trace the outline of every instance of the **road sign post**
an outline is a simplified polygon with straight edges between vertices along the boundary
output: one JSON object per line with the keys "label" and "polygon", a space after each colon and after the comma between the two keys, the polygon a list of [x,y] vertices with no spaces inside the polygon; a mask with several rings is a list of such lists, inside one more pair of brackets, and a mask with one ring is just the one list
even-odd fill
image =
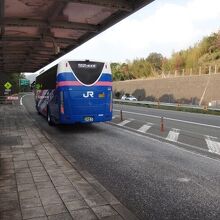
{"label": "road sign post", "polygon": [[10,95],[11,91],[12,85],[10,82],[6,82],[4,85],[4,89],[5,87],[4,91],[4,95]]}
{"label": "road sign post", "polygon": [[13,85],[9,82],[6,82],[4,85],[5,89],[10,89],[12,86]]}

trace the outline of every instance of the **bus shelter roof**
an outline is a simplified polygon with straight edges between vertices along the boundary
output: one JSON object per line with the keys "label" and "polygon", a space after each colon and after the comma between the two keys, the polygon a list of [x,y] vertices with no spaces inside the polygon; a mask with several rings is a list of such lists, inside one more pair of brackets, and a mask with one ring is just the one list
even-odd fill
{"label": "bus shelter roof", "polygon": [[0,0],[0,73],[6,73],[6,74],[22,72],[34,72],[70,51],[74,49],[90,39],[134,12],[152,2],[154,0]]}

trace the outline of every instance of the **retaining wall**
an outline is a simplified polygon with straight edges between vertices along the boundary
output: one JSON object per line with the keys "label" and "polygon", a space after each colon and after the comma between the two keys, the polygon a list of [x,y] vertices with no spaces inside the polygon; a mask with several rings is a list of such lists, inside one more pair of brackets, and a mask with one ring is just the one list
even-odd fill
{"label": "retaining wall", "polygon": [[121,81],[113,82],[113,87],[114,97],[116,92],[120,92],[120,95],[123,95],[124,93],[128,93],[132,94],[140,100],[156,101],[160,100],[162,102],[176,102],[188,104],[198,104],[200,103],[206,105],[213,100],[220,100],[220,74],[214,74],[212,75],[205,75],[183,76],[170,78],[154,79],[144,79]]}

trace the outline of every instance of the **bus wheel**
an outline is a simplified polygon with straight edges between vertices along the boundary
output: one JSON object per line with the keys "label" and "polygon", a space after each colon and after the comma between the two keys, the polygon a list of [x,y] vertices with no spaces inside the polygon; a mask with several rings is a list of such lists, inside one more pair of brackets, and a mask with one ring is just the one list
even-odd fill
{"label": "bus wheel", "polygon": [[38,108],[37,103],[36,105],[35,108],[36,106],[36,110],[38,114],[38,115],[42,115],[41,114]]}
{"label": "bus wheel", "polygon": [[37,107],[36,111],[37,110],[38,115],[41,115],[40,111],[39,111]]}
{"label": "bus wheel", "polygon": [[51,115],[49,108],[48,107],[47,114],[47,121],[50,126],[53,126],[54,124],[52,120]]}

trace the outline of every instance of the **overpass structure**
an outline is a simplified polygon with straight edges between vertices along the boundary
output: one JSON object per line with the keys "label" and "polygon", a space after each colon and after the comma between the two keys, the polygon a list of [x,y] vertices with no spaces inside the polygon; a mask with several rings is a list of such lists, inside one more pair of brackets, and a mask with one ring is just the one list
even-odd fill
{"label": "overpass structure", "polygon": [[8,74],[16,72],[34,72],[87,41],[121,20],[153,1],[154,0],[0,0],[0,73]]}

